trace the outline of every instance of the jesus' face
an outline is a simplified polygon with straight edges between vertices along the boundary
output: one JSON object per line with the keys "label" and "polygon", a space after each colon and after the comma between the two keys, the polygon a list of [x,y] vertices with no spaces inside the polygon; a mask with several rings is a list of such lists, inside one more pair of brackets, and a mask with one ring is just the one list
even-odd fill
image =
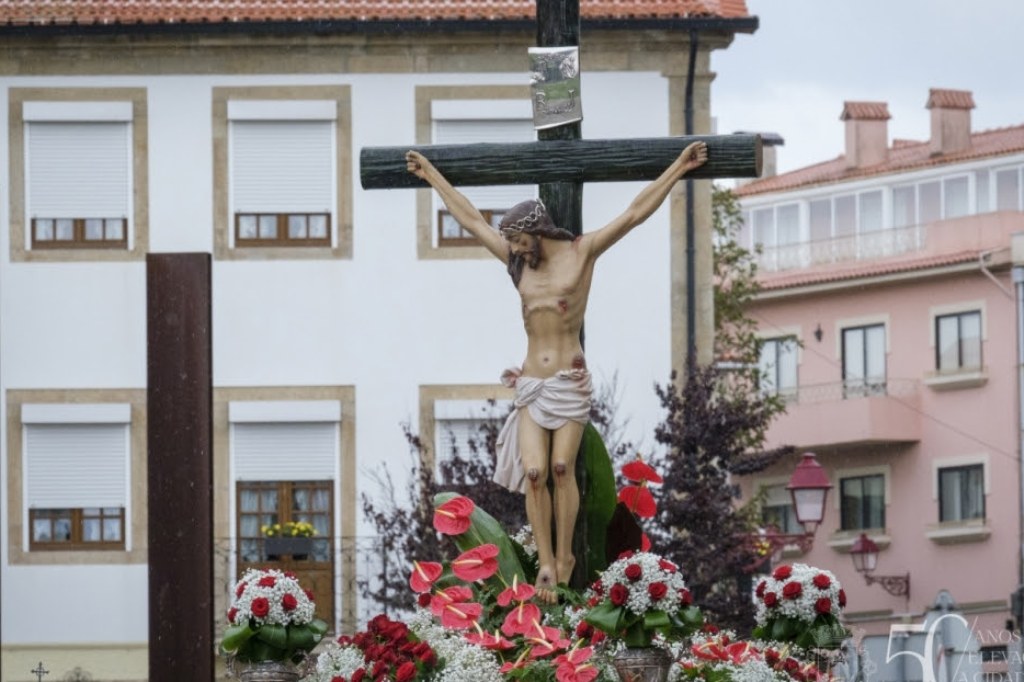
{"label": "jesus' face", "polygon": [[536,236],[513,230],[503,230],[502,233],[509,245],[511,255],[524,258],[528,266],[535,269],[539,263],[541,258],[540,243],[540,238]]}

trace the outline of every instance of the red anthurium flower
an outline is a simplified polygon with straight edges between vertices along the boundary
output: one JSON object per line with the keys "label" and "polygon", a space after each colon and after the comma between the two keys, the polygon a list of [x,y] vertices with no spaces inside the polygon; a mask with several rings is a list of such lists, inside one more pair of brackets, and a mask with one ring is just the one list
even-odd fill
{"label": "red anthurium flower", "polygon": [[478,633],[469,633],[465,635],[466,640],[474,644],[486,649],[498,651],[502,651],[514,648],[515,644],[507,639],[499,635],[497,631],[493,634],[482,631]]}
{"label": "red anthurium flower", "polygon": [[430,605],[432,614],[436,616],[441,616],[446,606],[450,604],[469,602],[473,595],[471,589],[464,586],[454,586],[435,592],[431,600]]}
{"label": "red anthurium flower", "polygon": [[641,537],[641,551],[647,552],[652,548],[652,544],[648,535],[644,532]]}
{"label": "red anthurium flower", "polygon": [[738,642],[725,647],[729,657],[733,663],[740,664],[744,663],[749,660],[758,656],[760,652],[753,645],[748,642]]}
{"label": "red anthurium flower", "polygon": [[524,602],[515,607],[506,617],[501,627],[501,632],[507,636],[522,635],[529,633],[533,630],[534,623],[540,621],[541,617],[541,613],[539,607],[534,604]]}
{"label": "red anthurium flower", "polygon": [[691,645],[691,652],[697,657],[704,660],[728,660],[728,655],[726,650],[716,641],[710,639],[698,644]]}
{"label": "red anthurium flower", "polygon": [[476,505],[469,498],[460,496],[453,498],[436,509],[433,518],[433,525],[438,532],[448,535],[459,535],[467,531],[471,524],[470,517]]}
{"label": "red anthurium flower", "polygon": [[591,682],[598,676],[598,669],[593,664],[587,663],[593,651],[591,647],[586,647],[579,649],[575,649],[556,658],[556,679],[560,682]]}
{"label": "red anthurium flower", "polygon": [[499,549],[493,544],[484,544],[467,551],[462,554],[451,563],[452,569],[456,576],[468,582],[487,579],[493,575],[498,569],[497,557]]}
{"label": "red anthurium flower", "polygon": [[444,627],[455,629],[465,629],[473,626],[479,618],[482,611],[482,607],[479,603],[465,602],[446,605],[441,615],[441,622]]}
{"label": "red anthurium flower", "polygon": [[660,484],[664,481],[661,476],[650,466],[644,462],[638,453],[637,459],[623,466],[622,471],[623,475],[630,481],[639,483],[643,482]]}
{"label": "red anthurium flower", "polygon": [[512,586],[504,590],[498,595],[497,600],[498,605],[503,606],[507,606],[513,601],[523,602],[529,600],[535,595],[536,591],[534,587],[526,583],[522,584],[518,583],[518,576],[514,575]]}
{"label": "red anthurium flower", "polygon": [[422,562],[414,561],[414,565],[412,573],[410,577],[410,585],[413,591],[417,593],[422,593],[427,592],[431,589],[433,584],[442,573],[442,564],[434,562]]}
{"label": "red anthurium flower", "polygon": [[618,501],[626,505],[629,510],[641,518],[650,518],[654,516],[656,512],[656,505],[650,492],[646,486],[637,486],[631,485],[623,487],[618,496]]}
{"label": "red anthurium flower", "polygon": [[550,627],[542,626],[536,621],[532,630],[526,638],[527,643],[531,645],[530,659],[541,658],[552,654],[569,646],[570,642],[562,636],[561,631],[556,628]]}

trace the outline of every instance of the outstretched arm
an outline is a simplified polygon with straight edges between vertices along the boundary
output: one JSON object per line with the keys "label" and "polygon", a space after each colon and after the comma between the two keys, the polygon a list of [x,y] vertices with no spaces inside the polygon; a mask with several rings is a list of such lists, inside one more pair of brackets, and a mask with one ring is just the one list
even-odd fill
{"label": "outstretched arm", "polygon": [[590,239],[594,256],[600,255],[632,229],[646,220],[665,200],[675,183],[686,173],[707,161],[707,148],[705,142],[694,142],[687,146],[666,170],[633,200],[627,210],[602,228],[591,233]]}
{"label": "outstretched arm", "polygon": [[493,254],[503,262],[508,263],[508,246],[500,235],[483,217],[477,208],[461,193],[457,191],[426,157],[415,151],[406,152],[407,170],[433,187],[441,197],[451,214],[462,226],[474,236]]}

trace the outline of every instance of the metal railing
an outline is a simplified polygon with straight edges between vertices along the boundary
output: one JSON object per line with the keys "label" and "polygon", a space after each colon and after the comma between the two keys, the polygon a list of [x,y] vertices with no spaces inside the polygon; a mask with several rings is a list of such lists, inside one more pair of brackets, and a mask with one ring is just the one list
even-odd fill
{"label": "metal railing", "polygon": [[878,396],[905,397],[917,394],[919,387],[919,381],[914,379],[888,379],[845,381],[819,384],[801,385],[794,390],[786,392],[784,396],[790,404],[812,404]]}
{"label": "metal railing", "polygon": [[922,250],[926,244],[927,234],[927,224],[900,228],[892,228],[825,240],[811,241],[775,246],[765,246],[757,259],[761,271],[772,272],[803,268],[826,264],[883,258]]}

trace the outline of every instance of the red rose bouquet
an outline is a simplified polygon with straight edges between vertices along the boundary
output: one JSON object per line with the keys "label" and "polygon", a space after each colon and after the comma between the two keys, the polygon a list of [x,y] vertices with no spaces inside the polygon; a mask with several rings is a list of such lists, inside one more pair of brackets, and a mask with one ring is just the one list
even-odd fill
{"label": "red rose bouquet", "polygon": [[587,623],[607,633],[609,637],[622,639],[628,647],[650,647],[654,636],[679,637],[688,635],[700,627],[703,621],[702,613],[692,605],[692,599],[681,574],[675,564],[655,554],[646,552],[625,552],[602,573],[600,579],[593,584],[587,594],[590,609],[584,618]]}
{"label": "red rose bouquet", "polygon": [[850,634],[837,620],[846,602],[846,596],[837,579],[831,572],[803,564],[779,565],[773,572],[758,583],[755,591],[757,606],[755,637],[782,642],[791,642],[804,648],[835,649]]}
{"label": "red rose bouquet", "polygon": [[227,615],[229,626],[226,630],[221,645],[224,652],[244,662],[278,661],[297,662],[318,644],[327,630],[327,623],[314,617],[314,601],[311,593],[301,587],[293,574],[273,569],[249,569],[235,585],[232,603]]}

